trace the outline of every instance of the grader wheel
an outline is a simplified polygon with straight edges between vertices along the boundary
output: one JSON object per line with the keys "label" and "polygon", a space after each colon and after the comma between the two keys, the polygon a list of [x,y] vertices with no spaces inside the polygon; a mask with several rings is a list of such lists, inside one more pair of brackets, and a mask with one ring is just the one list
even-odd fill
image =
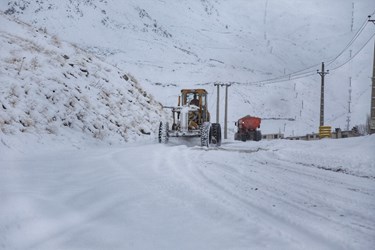
{"label": "grader wheel", "polygon": [[162,123],[164,122],[160,122],[159,126],[159,130],[158,139],[159,143],[164,143],[164,144],[168,143],[169,139],[169,134],[168,130],[169,126],[168,122]]}

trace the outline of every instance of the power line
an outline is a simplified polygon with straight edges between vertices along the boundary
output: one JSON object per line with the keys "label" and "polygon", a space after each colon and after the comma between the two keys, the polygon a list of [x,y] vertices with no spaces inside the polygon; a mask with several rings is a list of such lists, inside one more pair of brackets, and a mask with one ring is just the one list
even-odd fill
{"label": "power line", "polygon": [[330,70],[332,71],[336,70],[340,68],[345,65],[356,57],[366,46],[372,39],[375,35],[375,32],[366,42],[354,55],[354,56],[351,57],[346,61],[340,65]]}
{"label": "power line", "polygon": [[[302,72],[298,74],[291,74],[283,76],[273,78],[265,80],[250,82],[242,83],[238,83],[238,81],[237,84],[241,84],[252,85],[260,84],[265,85],[283,82],[304,78],[315,75],[317,73],[314,71],[310,71],[306,72]],[[362,46],[354,55],[343,63],[336,67],[331,69],[331,71],[337,70],[338,69],[345,65],[352,60],[362,51],[375,35],[375,33],[371,35],[371,36]],[[232,82],[234,84],[236,84],[236,83],[236,82]],[[328,63],[331,64],[332,62]]]}
{"label": "power line", "polygon": [[287,79],[278,80],[262,83],[259,84],[266,85],[272,84],[276,83],[285,82],[293,80],[297,80],[303,78],[304,78],[315,75],[316,73],[316,71],[312,72],[307,72],[303,75],[302,75],[295,77],[291,77]]}
{"label": "power line", "polygon": [[[365,19],[361,26],[358,30],[354,36],[348,43],[342,51],[333,59],[328,61],[329,62],[328,65],[332,64],[335,61],[351,46],[360,35],[363,31],[367,25],[368,23],[368,19],[369,18]],[[375,14],[375,10],[370,16],[369,17]]]}
{"label": "power line", "polygon": [[[299,79],[302,78],[314,75],[316,71],[306,71],[310,69],[315,68],[321,64],[315,64],[308,67],[294,72],[287,75],[283,75],[273,78],[268,79],[244,83],[247,84],[266,84],[282,82]],[[328,61],[328,65],[329,65],[336,61],[352,44],[356,41],[367,25],[368,23],[368,19],[366,19],[353,37],[344,48],[341,52],[332,59]],[[356,53],[358,54],[363,48],[363,47]],[[373,15],[375,12],[374,10]]]}
{"label": "power line", "polygon": [[367,26],[368,22],[368,20],[366,19],[359,30],[358,30],[354,36],[345,47],[334,59],[330,60],[329,61],[327,66],[331,64],[335,61],[350,47],[355,41],[363,31],[366,26]]}

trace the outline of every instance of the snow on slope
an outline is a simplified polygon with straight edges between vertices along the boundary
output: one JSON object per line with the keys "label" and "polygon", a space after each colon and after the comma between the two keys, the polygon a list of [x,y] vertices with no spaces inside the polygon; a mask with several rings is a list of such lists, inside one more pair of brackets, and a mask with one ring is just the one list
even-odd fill
{"label": "snow on slope", "polygon": [[[2,1],[0,8],[8,13],[30,22],[37,27],[41,27],[59,35],[60,39],[75,42],[78,46],[86,48],[110,62],[135,74],[144,88],[155,95],[157,99],[166,105],[175,105],[180,88],[187,87],[197,87],[197,84],[212,83],[203,86],[213,94],[210,103],[214,105],[216,96],[212,85],[215,81],[244,83],[286,75],[315,64],[309,71],[313,75],[306,78],[274,84],[233,85],[229,92],[229,128],[233,133],[235,120],[247,114],[256,115],[265,118],[292,118],[296,121],[274,120],[262,122],[262,132],[282,132],[288,135],[316,132],[319,122],[320,77],[314,72],[320,68],[320,63],[333,58],[343,49],[359,29],[369,14],[374,13],[375,5],[372,0],[333,0],[328,2],[323,0],[306,1],[294,0],[283,1],[267,0],[245,1],[204,0],[200,1],[151,1],[147,0],[111,1],[90,0],[86,1],[35,1],[22,0],[18,1]],[[345,129],[347,116],[351,118],[350,127],[364,122],[369,111],[371,64],[372,47],[370,42],[352,62],[336,70],[332,70],[347,60],[352,49],[353,56],[374,32],[372,25],[367,25],[355,43],[350,47],[332,64],[327,67],[331,72],[326,81],[326,124]],[[351,113],[348,113],[349,87],[349,77],[352,77],[351,98]]]}
{"label": "snow on slope", "polygon": [[1,43],[0,52],[0,126],[2,137],[27,133],[43,137],[46,133],[68,138],[81,137],[93,137],[111,143],[133,141],[139,139],[154,138],[157,125],[163,114],[160,103],[156,102],[152,96],[142,89],[136,80],[129,74],[68,43],[59,40],[58,36],[52,36],[44,31],[0,13],[0,39]]}
{"label": "snow on slope", "polygon": [[255,142],[233,142],[223,144],[221,148],[204,149],[200,147],[174,146],[151,143],[126,144],[120,147],[92,146],[80,150],[72,149],[69,144],[61,144],[59,150],[51,150],[52,143],[35,145],[21,153],[0,145],[0,215],[0,249],[216,249],[368,249],[372,249],[375,243],[375,181],[374,162],[375,140],[374,136],[335,140],[305,141],[278,140]]}

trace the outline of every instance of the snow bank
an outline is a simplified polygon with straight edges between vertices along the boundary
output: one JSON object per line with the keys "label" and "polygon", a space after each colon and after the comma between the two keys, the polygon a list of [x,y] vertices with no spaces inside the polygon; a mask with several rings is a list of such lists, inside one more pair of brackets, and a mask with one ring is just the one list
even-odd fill
{"label": "snow bank", "polygon": [[368,136],[345,139],[325,139],[317,141],[298,141],[287,144],[283,143],[275,145],[275,153],[283,160],[287,161],[291,159],[295,162],[298,162],[305,166],[319,168],[332,171],[341,172],[358,176],[375,179],[375,135],[371,136]]}
{"label": "snow bank", "polygon": [[268,156],[286,163],[296,163],[301,167],[308,167],[315,168],[363,177],[373,179],[375,178],[375,135],[369,135],[360,137],[341,139],[326,139],[309,141],[299,140],[264,140],[257,142],[248,141],[244,143],[228,141],[223,144],[222,150],[227,151],[236,151],[248,153],[256,153],[262,156],[266,163]]}

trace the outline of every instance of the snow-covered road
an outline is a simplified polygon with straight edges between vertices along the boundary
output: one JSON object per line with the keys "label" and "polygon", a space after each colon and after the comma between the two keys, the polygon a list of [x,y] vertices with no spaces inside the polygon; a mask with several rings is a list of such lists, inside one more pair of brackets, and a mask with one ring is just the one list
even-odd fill
{"label": "snow-covered road", "polygon": [[242,143],[228,142],[218,149],[183,145],[137,144],[129,144],[123,147],[97,148],[58,151],[50,150],[19,153],[12,151],[1,153],[0,198],[0,249],[371,249],[375,244],[375,192],[374,157],[371,153],[375,149],[374,136],[344,140],[330,140],[314,142],[271,141]]}

